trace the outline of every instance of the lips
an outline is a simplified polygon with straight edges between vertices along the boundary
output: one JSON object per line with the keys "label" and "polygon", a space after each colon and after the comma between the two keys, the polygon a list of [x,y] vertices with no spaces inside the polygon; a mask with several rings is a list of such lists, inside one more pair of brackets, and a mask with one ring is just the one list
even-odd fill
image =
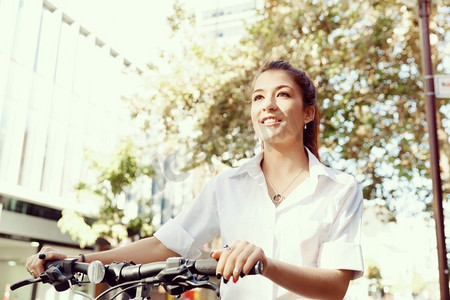
{"label": "lips", "polygon": [[267,116],[261,119],[261,124],[267,125],[271,125],[280,123],[282,120],[281,118],[274,116]]}

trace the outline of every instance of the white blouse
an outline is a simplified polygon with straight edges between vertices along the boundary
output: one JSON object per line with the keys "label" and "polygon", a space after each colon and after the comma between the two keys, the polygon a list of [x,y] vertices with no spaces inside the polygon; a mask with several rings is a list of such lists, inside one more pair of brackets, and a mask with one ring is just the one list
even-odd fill
{"label": "white blouse", "polygon": [[[273,204],[269,196],[264,176],[259,165],[264,155],[260,153],[238,168],[230,169],[216,176],[208,182],[188,208],[162,226],[155,235],[165,246],[185,257],[190,258],[198,257],[204,244],[219,235],[224,245],[230,244],[235,240],[245,240],[262,248],[266,256],[299,266],[355,270],[353,278],[361,277],[364,269],[360,239],[363,198],[360,187],[353,176],[326,167],[308,150],[310,176],[294,189],[278,207]],[[221,299],[305,299],[273,283],[263,276],[246,276],[235,283],[221,284]]]}

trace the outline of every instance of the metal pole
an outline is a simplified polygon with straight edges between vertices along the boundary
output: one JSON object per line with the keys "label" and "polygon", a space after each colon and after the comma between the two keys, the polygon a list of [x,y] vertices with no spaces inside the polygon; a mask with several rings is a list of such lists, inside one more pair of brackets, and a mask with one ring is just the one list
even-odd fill
{"label": "metal pole", "polygon": [[431,0],[418,0],[419,21],[421,29],[422,51],[422,63],[425,85],[425,90],[426,110],[429,136],[431,160],[431,171],[433,186],[433,200],[434,215],[436,230],[440,289],[441,300],[450,300],[449,289],[449,272],[446,254],[445,233],[444,220],[442,202],[442,189],[439,162],[439,154],[436,119],[436,114],[435,95],[429,35],[429,18],[431,7]]}

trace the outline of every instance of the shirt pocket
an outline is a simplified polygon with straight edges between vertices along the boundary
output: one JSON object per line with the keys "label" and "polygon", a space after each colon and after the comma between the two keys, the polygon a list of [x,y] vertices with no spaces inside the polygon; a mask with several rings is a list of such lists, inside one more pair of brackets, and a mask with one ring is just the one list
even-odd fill
{"label": "shirt pocket", "polygon": [[305,220],[299,228],[298,235],[298,239],[302,262],[302,265],[306,266],[315,267],[317,266],[317,262],[321,245],[324,241],[326,237],[330,224],[326,222],[314,220]]}

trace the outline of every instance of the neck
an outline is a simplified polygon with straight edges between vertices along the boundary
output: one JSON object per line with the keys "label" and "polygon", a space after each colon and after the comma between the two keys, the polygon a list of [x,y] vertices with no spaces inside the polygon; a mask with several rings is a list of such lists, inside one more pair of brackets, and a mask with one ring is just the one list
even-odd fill
{"label": "neck", "polygon": [[261,168],[264,174],[267,183],[268,194],[275,206],[278,206],[296,187],[301,182],[309,175],[309,167],[307,154],[305,152],[303,145],[301,147],[297,145],[296,147],[292,147],[284,148],[282,152],[280,148],[272,147],[264,147],[264,156],[261,164]]}
{"label": "neck", "polygon": [[264,166],[264,171],[269,173],[269,175],[282,170],[284,174],[289,174],[297,172],[301,168],[308,172],[308,157],[303,145],[297,145],[294,147],[280,148],[275,147],[265,146],[264,151],[264,158],[263,162]]}

